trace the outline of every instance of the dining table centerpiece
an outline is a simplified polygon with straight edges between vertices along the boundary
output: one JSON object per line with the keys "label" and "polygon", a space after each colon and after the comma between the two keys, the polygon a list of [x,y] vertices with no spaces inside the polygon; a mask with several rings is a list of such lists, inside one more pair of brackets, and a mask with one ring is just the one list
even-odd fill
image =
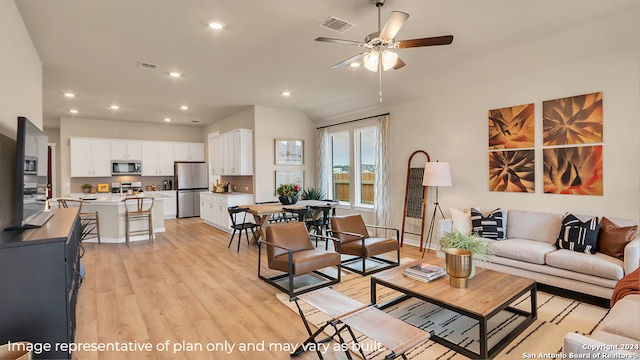
{"label": "dining table centerpiece", "polygon": [[299,185],[291,183],[292,184],[282,184],[276,189],[276,193],[279,197],[279,201],[284,205],[290,205],[295,204],[298,200],[298,196],[301,191],[301,189]]}

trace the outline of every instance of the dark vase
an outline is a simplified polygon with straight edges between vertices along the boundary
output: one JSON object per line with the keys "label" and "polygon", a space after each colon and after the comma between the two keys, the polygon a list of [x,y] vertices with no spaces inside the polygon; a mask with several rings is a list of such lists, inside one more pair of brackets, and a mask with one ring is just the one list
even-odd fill
{"label": "dark vase", "polygon": [[295,196],[280,196],[279,199],[282,205],[290,205],[294,204],[298,201],[298,197],[297,195]]}

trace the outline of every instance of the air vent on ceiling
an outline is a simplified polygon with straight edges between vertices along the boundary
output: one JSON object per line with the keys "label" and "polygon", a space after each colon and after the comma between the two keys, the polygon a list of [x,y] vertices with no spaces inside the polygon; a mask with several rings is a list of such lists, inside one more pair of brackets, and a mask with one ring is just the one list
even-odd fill
{"label": "air vent on ceiling", "polygon": [[157,67],[157,65],[151,63],[145,62],[139,62],[138,64],[138,68],[144,70],[155,70]]}
{"label": "air vent on ceiling", "polygon": [[338,32],[343,33],[355,26],[356,25],[345,20],[338,18],[334,16],[330,16],[319,24],[319,26],[330,30]]}

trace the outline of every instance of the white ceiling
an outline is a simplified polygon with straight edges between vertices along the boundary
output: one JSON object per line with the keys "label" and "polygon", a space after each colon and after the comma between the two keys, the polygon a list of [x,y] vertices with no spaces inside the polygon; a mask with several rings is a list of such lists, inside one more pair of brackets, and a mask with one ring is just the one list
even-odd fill
{"label": "white ceiling", "polygon": [[[206,125],[236,112],[245,106],[257,105],[295,109],[303,112],[313,121],[363,109],[379,106],[377,75],[362,68],[329,69],[332,65],[360,52],[361,48],[313,41],[320,36],[360,41],[377,29],[377,10],[370,0],[49,0],[15,0],[43,64],[43,114],[46,126],[61,117],[77,116],[83,118],[161,123],[165,117],[172,118],[172,124]],[[407,66],[402,69],[383,73],[384,106],[416,99],[424,82],[444,72],[448,66],[541,37],[637,6],[637,0],[387,0],[382,9],[383,24],[391,10],[405,11],[411,15],[395,39],[400,40],[451,34],[455,37],[452,45],[397,50]],[[317,25],[330,15],[355,23],[355,27],[342,34],[321,28]],[[141,61],[159,65],[155,71],[139,70],[136,65]],[[217,33],[206,25],[215,19],[227,26]],[[178,80],[168,77],[170,71],[180,71],[185,75]],[[65,91],[75,92],[78,96],[72,100],[62,96]],[[183,103],[191,107],[187,112],[178,109]],[[80,113],[73,116],[67,111],[75,107]],[[292,91],[287,99],[281,95],[282,90]],[[116,112],[108,107],[115,103],[121,107]]]}

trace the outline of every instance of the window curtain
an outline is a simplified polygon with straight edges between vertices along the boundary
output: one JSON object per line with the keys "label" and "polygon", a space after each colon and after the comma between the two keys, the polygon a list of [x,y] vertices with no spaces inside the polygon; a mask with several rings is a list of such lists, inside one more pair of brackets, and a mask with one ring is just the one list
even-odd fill
{"label": "window curtain", "polygon": [[384,226],[391,226],[391,222],[392,218],[391,214],[390,183],[390,150],[389,115],[381,115],[376,120],[375,172],[374,189],[374,218],[377,225]]}
{"label": "window curtain", "polygon": [[317,186],[320,191],[328,197],[330,196],[331,180],[331,174],[330,170],[331,162],[329,140],[328,128],[322,128],[317,130],[316,139],[317,148],[316,155],[317,156],[316,161],[317,167],[316,172],[318,181]]}

